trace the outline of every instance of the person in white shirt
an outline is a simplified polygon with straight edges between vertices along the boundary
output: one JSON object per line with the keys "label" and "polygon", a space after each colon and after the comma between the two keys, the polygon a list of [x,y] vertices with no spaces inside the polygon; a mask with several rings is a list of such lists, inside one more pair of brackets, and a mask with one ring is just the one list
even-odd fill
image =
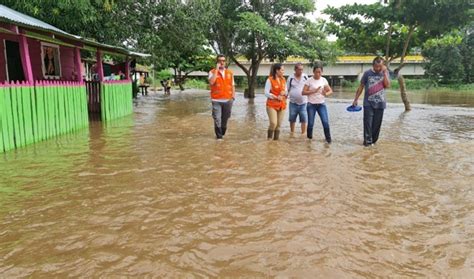
{"label": "person in white shirt", "polygon": [[328,143],[332,141],[330,133],[329,122],[327,108],[325,102],[325,97],[329,95],[333,92],[327,81],[322,75],[323,67],[317,64],[313,69],[313,77],[307,80],[303,89],[303,95],[308,96],[308,100],[307,109],[308,117],[307,138],[312,140],[313,134],[313,129],[315,116],[316,112],[317,112],[321,120],[324,131],[325,138]]}
{"label": "person in white shirt", "polygon": [[302,94],[303,90],[305,84],[308,79],[307,75],[303,73],[304,68],[302,63],[297,63],[294,68],[294,74],[289,77],[286,85],[289,96],[290,103],[289,108],[289,118],[291,133],[294,133],[296,124],[296,120],[298,117],[301,124],[301,132],[303,135],[306,131],[307,125],[307,96]]}

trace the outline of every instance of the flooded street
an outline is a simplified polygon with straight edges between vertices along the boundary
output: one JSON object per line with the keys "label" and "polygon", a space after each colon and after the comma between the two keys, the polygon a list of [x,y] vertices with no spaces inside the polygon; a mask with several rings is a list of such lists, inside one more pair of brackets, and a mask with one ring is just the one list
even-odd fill
{"label": "flooded street", "polygon": [[0,278],[31,277],[107,277],[114,276],[192,278],[197,277],[294,277],[302,278],[431,277],[469,278],[474,270],[474,94],[452,97],[450,102],[439,93],[428,98],[414,96],[413,111],[404,114],[402,103],[389,103],[384,116],[380,141],[373,149],[362,147],[362,113],[349,113],[344,111],[354,93],[338,93],[327,101],[334,144],[325,145],[320,121],[315,122],[315,139],[311,142],[299,135],[290,138],[288,121],[284,125],[280,142],[266,141],[267,119],[264,96],[260,95],[250,103],[240,94],[235,102],[225,141],[217,142],[214,138],[209,97],[206,92],[187,92],[165,97],[160,94],[141,98],[137,101],[134,115],[106,123],[93,122],[89,129],[0,155]]}

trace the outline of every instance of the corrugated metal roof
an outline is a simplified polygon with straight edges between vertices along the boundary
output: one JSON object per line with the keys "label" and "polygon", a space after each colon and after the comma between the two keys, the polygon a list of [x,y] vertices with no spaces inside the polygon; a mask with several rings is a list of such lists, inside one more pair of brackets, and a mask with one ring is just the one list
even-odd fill
{"label": "corrugated metal roof", "polygon": [[16,11],[10,8],[0,4],[0,17],[10,22],[37,28],[45,30],[52,31],[63,34],[68,36],[77,37],[51,25],[42,21],[22,13]]}
{"label": "corrugated metal roof", "polygon": [[147,57],[151,55],[131,51],[127,49],[120,47],[113,46],[92,41],[79,36],[70,34],[62,30],[47,23],[27,15],[21,13],[10,8],[0,4],[0,21],[2,21],[13,24],[34,29],[55,33],[74,40],[77,40],[85,44],[97,47],[102,47],[115,50],[119,53],[127,54],[133,56]]}

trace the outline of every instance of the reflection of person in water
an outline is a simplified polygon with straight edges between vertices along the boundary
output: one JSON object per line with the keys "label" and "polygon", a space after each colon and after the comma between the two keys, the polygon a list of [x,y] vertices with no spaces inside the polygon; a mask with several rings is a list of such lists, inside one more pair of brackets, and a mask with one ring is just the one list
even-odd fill
{"label": "reflection of person in water", "polygon": [[54,49],[50,47],[44,47],[45,54],[44,58],[44,62],[46,73],[44,74],[54,76],[55,74],[54,54]]}

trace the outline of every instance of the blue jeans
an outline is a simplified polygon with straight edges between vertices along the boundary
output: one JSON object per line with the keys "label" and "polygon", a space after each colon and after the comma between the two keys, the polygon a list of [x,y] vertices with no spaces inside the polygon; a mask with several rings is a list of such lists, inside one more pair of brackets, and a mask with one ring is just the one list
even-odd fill
{"label": "blue jeans", "polygon": [[330,132],[328,115],[327,108],[325,103],[319,104],[314,104],[308,103],[307,106],[308,119],[307,136],[311,140],[313,136],[313,129],[316,112],[317,112],[321,120],[326,140],[329,144],[331,141],[331,137]]}
{"label": "blue jeans", "polygon": [[297,117],[299,116],[300,123],[307,123],[307,107],[306,103],[301,105],[299,105],[295,103],[290,102],[289,109],[289,121],[292,123],[296,122]]}

